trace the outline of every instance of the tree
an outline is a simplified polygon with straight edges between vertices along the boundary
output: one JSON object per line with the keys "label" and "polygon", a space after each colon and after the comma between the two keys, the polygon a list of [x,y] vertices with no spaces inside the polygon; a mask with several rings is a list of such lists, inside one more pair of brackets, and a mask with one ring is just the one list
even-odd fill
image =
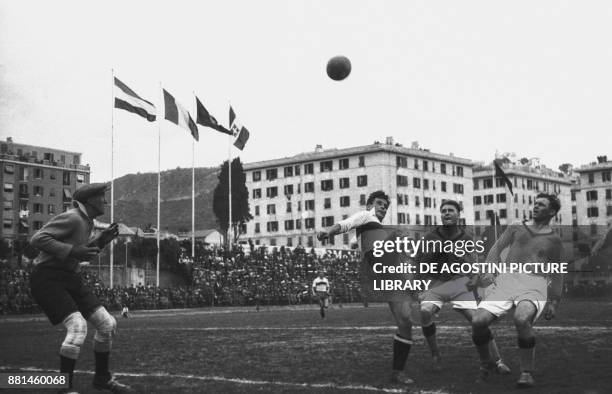
{"label": "tree", "polygon": [[[232,232],[234,235],[233,243],[237,241],[240,235],[239,229],[245,226],[243,225],[253,218],[250,212],[248,200],[248,190],[246,186],[246,178],[240,158],[238,157],[233,160],[231,165],[232,191]],[[229,207],[228,195],[229,191],[228,172],[228,160],[221,165],[221,170],[218,176],[218,183],[213,194],[213,211],[216,217],[221,230],[227,234],[228,229]]]}
{"label": "tree", "polygon": [[568,163],[563,163],[558,167],[560,171],[567,175],[568,175],[571,173],[573,166],[572,164]]}

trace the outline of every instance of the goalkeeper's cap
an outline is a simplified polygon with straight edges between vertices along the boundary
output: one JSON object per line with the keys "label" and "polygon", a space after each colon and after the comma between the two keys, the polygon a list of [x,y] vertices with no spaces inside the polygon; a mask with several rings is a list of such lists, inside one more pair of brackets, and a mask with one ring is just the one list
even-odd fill
{"label": "goalkeeper's cap", "polygon": [[84,185],[74,192],[73,199],[82,203],[85,203],[89,198],[100,195],[104,195],[106,191],[110,189],[109,184],[105,183],[93,183]]}

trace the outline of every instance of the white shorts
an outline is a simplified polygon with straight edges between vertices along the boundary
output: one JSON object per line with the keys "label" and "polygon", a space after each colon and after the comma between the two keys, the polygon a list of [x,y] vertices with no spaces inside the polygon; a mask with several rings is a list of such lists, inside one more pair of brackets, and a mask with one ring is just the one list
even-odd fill
{"label": "white shorts", "polygon": [[469,278],[465,276],[461,276],[451,280],[443,282],[433,282],[434,287],[422,293],[419,297],[421,304],[432,304],[441,309],[445,302],[450,303],[454,309],[477,309],[478,307],[477,301],[473,292],[467,288],[467,285]]}
{"label": "white shorts", "polygon": [[546,277],[521,273],[507,273],[498,275],[495,283],[486,289],[484,298],[477,307],[486,310],[498,317],[504,314],[522,301],[530,301],[536,306],[537,312],[534,321],[537,320],[543,311],[547,301],[547,292],[548,282]]}

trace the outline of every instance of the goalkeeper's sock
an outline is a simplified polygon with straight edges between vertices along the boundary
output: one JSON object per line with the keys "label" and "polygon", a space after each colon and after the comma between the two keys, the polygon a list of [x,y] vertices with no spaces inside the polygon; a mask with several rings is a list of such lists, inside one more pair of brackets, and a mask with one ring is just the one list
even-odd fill
{"label": "goalkeeper's sock", "polygon": [[101,378],[110,378],[109,365],[109,360],[110,352],[100,352],[94,351],[95,359],[95,376]]}
{"label": "goalkeeper's sock", "polygon": [[412,342],[412,338],[405,338],[398,334],[395,333],[393,343],[393,371],[402,371],[404,368],[411,348]]}
{"label": "goalkeeper's sock", "polygon": [[60,355],[60,373],[66,373],[68,374],[68,378],[69,388],[73,388],[73,375],[76,363],[76,359],[69,358],[64,356]]}
{"label": "goalkeeper's sock", "polygon": [[518,337],[518,341],[519,353],[520,367],[522,372],[531,372],[534,370],[535,348],[535,337],[523,338]]}

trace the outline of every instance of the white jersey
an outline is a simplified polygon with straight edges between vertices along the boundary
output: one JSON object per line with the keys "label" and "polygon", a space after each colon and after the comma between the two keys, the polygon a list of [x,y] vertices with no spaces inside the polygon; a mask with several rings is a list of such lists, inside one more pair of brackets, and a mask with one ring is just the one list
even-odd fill
{"label": "white jersey", "polygon": [[[337,223],[340,227],[340,233],[345,233],[353,229],[357,229],[363,226],[370,224],[378,225],[382,225],[381,221],[378,218],[375,213],[375,208],[358,212]],[[360,248],[361,248],[361,235],[360,231],[357,231],[357,237]]]}
{"label": "white jersey", "polygon": [[330,287],[328,279],[324,277],[322,278],[321,279],[318,275],[314,280],[312,286],[313,290],[317,292],[329,292]]}

